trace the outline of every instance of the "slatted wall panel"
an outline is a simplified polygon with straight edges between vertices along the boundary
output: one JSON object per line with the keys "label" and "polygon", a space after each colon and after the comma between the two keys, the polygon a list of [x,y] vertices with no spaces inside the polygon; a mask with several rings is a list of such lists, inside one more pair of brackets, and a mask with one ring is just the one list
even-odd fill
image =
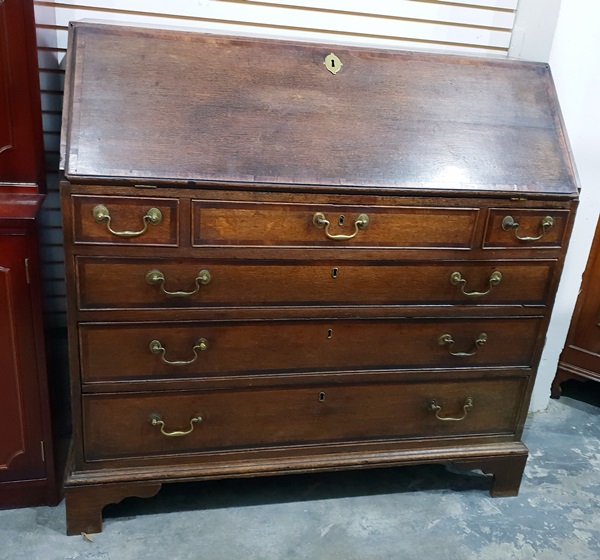
{"label": "slatted wall panel", "polygon": [[448,52],[506,56],[509,48],[518,0],[322,0],[81,0],[74,2],[63,0],[46,1],[35,0],[45,145],[48,171],[48,196],[41,216],[44,299],[48,326],[59,328],[65,326],[64,271],[58,187],[59,143],[64,73],[60,66],[66,51],[68,22],[84,18],[125,22],[143,25],[172,26],[246,35],[257,35],[394,48],[441,50]]}

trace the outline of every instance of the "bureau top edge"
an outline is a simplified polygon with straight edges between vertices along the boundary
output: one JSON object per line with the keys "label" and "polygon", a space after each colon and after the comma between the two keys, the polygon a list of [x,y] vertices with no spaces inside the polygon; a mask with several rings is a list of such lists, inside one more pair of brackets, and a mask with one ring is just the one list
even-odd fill
{"label": "bureau top edge", "polygon": [[87,188],[119,188],[134,189],[140,193],[159,190],[165,193],[174,188],[177,195],[183,190],[211,192],[209,191],[285,193],[336,195],[356,195],[406,198],[411,197],[438,199],[445,198],[486,199],[521,201],[578,201],[581,192],[577,189],[569,192],[555,188],[530,186],[529,190],[525,191],[514,185],[454,185],[400,184],[391,186],[347,184],[301,184],[274,182],[209,181],[185,179],[137,177],[128,178],[120,177],[68,176],[61,172],[59,182],[77,189],[81,192]]}
{"label": "bureau top edge", "polygon": [[166,186],[219,184],[247,188],[256,185],[281,189],[364,189],[385,192],[427,191],[439,194],[551,196],[576,198],[578,182],[548,65],[529,62],[242,37],[173,30],[75,22],[70,27],[61,146],[64,174],[71,182],[159,182]]}

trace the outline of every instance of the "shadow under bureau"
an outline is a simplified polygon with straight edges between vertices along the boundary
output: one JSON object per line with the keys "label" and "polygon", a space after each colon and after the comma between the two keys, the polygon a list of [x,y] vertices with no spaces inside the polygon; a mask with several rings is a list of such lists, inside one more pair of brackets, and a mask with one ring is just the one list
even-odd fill
{"label": "shadow under bureau", "polygon": [[63,123],[63,205],[74,435],[65,491],[69,534],[101,531],[103,506],[130,496],[151,496],[168,482],[431,463],[451,463],[493,474],[492,496],[517,494],[528,452],[520,439],[577,202],[578,190],[548,65],[117,26],[81,22],[71,26]]}

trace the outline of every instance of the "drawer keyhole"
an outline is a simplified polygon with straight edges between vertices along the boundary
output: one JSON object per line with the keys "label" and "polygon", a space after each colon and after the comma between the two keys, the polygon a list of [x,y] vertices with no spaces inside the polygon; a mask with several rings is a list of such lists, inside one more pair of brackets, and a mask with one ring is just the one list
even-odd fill
{"label": "drawer keyhole", "polygon": [[325,402],[326,397],[324,392],[320,392],[318,396],[319,403],[320,402]]}
{"label": "drawer keyhole", "polygon": [[329,72],[334,75],[340,70],[343,64],[339,58],[333,53],[329,53],[325,58],[323,63]]}
{"label": "drawer keyhole", "polygon": [[339,271],[338,267],[334,267],[332,270],[331,274],[332,278],[336,279],[338,277]]}
{"label": "drawer keyhole", "polygon": [[327,333],[327,337],[328,339],[332,339],[332,329],[328,329]]}
{"label": "drawer keyhole", "polygon": [[344,215],[340,215],[338,221],[338,225],[343,227],[345,219]]}

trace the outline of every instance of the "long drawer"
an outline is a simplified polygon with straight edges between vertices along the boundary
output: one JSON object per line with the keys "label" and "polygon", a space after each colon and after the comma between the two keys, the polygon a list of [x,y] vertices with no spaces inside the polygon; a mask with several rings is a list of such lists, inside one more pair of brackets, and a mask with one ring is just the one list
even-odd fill
{"label": "long drawer", "polygon": [[248,261],[216,259],[180,260],[102,258],[98,257],[78,257],[76,261],[77,267],[79,308],[83,310],[119,308],[162,308],[224,306],[320,305],[388,305],[414,303],[517,304],[542,305],[546,303],[556,261],[550,260],[523,262],[514,261],[427,263],[359,261]]}
{"label": "long drawer", "polygon": [[344,371],[425,367],[530,366],[538,341],[538,333],[543,320],[538,317],[520,318],[466,319],[318,320],[181,323],[87,323],[80,325],[80,344],[82,380],[88,382],[164,379],[226,375],[281,374],[308,371]]}
{"label": "long drawer", "polygon": [[521,405],[527,383],[527,376],[492,380],[462,381],[450,380],[433,383],[403,383],[391,384],[325,386],[180,393],[141,393],[122,395],[87,395],[83,397],[84,446],[86,460],[91,461],[123,457],[134,458],[156,455],[256,448],[279,445],[300,445],[405,438],[441,438],[462,435],[469,436],[512,433],[516,429]]}

